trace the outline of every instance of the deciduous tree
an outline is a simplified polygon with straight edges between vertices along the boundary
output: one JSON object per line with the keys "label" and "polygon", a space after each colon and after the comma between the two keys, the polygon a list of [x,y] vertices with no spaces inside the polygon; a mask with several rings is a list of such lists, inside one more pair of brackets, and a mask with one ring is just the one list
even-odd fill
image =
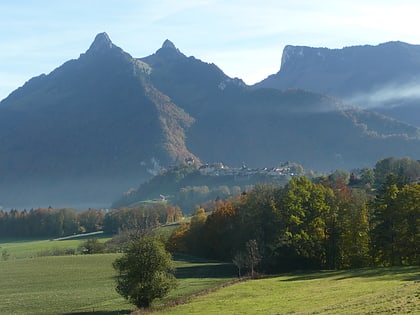
{"label": "deciduous tree", "polygon": [[131,242],[123,256],[117,259],[112,265],[118,273],[116,291],[130,302],[140,308],[143,307],[148,308],[154,299],[164,297],[175,285],[174,268],[172,259],[170,254],[166,251],[162,242],[154,236],[147,235]]}

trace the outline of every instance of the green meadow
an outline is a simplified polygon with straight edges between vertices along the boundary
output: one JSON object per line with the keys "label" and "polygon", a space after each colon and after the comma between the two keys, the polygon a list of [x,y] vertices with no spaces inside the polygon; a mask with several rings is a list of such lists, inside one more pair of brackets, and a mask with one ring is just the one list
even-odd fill
{"label": "green meadow", "polygon": [[[39,256],[50,256],[52,255],[71,251],[76,252],[78,248],[89,236],[84,237],[76,237],[72,239],[59,240],[39,239],[0,239],[0,256],[5,250],[8,255],[8,260],[27,258]],[[106,235],[96,235],[94,237],[99,239],[100,242],[104,242],[110,239],[110,237]],[[2,260],[1,256],[0,260]]]}
{"label": "green meadow", "polygon": [[247,281],[228,286],[209,294],[193,298],[189,303],[166,309],[155,314],[314,314],[420,314],[420,267],[395,267],[393,268],[385,268],[333,271],[281,275],[274,277]]}
{"label": "green meadow", "polygon": [[4,261],[0,261],[0,276],[2,289],[0,293],[0,314],[57,314],[93,312],[113,312],[128,313],[133,308],[124,299],[115,292],[112,264],[117,254],[102,254],[100,255],[87,255],[55,256],[28,258]]}
{"label": "green meadow", "polygon": [[[48,241],[39,240],[33,241],[10,241],[0,243],[3,249],[7,248],[10,253],[9,259],[0,261],[0,314],[127,314],[134,310],[133,306],[126,302],[115,290],[114,271],[111,264],[120,254],[75,255],[57,256],[41,256],[36,254],[47,250],[67,248],[76,249],[82,240]],[[179,256],[175,262],[177,270],[178,285],[176,290],[172,291],[164,300],[155,302],[154,306],[158,308],[196,293],[213,288],[234,278],[235,272],[231,265],[215,262],[202,261],[188,257]]]}
{"label": "green meadow", "polygon": [[[164,300],[158,300],[153,303],[153,314],[420,314],[420,267],[371,268],[352,270],[286,274],[255,280],[236,282],[235,269],[229,264],[196,259],[186,256],[175,256],[175,261],[178,286]],[[48,241],[11,241],[0,243],[2,249],[7,248],[10,253],[9,260],[0,260],[0,314],[128,314],[136,309],[116,293],[112,263],[120,254],[75,255],[61,256],[40,256],[35,253],[56,248],[77,248],[82,240]]]}

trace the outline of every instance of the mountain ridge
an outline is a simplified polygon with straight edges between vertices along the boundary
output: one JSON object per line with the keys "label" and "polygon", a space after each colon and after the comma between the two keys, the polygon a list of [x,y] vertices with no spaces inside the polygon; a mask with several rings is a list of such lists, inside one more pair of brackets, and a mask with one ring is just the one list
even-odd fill
{"label": "mountain ridge", "polygon": [[[156,163],[166,164],[183,161],[187,157],[194,156],[185,146],[183,139],[185,130],[194,122],[190,116],[171,102],[169,98],[154,88],[147,79],[147,67],[113,44],[106,34],[99,34],[88,50],[77,59],[68,61],[48,74],[33,78],[0,103],[0,192],[7,192],[0,196],[1,202],[14,191],[26,191],[30,196],[34,185],[49,186],[45,189],[55,191],[56,183],[62,181],[70,182],[68,186],[83,194],[90,182],[107,181],[116,195],[130,186],[136,186],[153,172]],[[69,198],[67,188],[55,193],[63,198]],[[40,200],[37,196],[32,196],[26,204],[39,204]],[[111,203],[112,197],[94,197],[107,199],[106,203]],[[86,182],[83,187],[77,188],[80,182]],[[114,186],[111,179],[116,178]]]}
{"label": "mountain ridge", "polygon": [[420,84],[420,45],[414,45],[398,41],[394,41],[375,45],[350,46],[339,49],[331,49],[323,47],[294,46],[289,45],[284,48],[280,70],[275,74],[269,76],[253,86],[259,88],[263,87],[283,89],[292,88],[300,88],[323,94],[339,97],[348,103],[357,105],[366,109],[372,109],[420,128],[420,94],[413,91]]}
{"label": "mountain ridge", "polygon": [[138,185],[163,167],[186,161],[200,163],[221,161],[233,166],[240,165],[244,162],[254,168],[272,166],[288,161],[302,164],[306,169],[325,170],[370,166],[378,160],[391,155],[407,155],[416,157],[420,155],[419,129],[383,117],[375,113],[350,107],[337,98],[298,89],[251,88],[237,78],[231,78],[215,65],[184,54],[168,39],[153,55],[140,58],[133,57],[112,42],[106,33],[99,33],[88,50],[75,59],[66,62],[48,74],[31,79],[0,102],[0,201],[5,204],[21,202],[32,205],[39,205],[75,202],[89,204],[98,200],[110,204],[121,192]]}

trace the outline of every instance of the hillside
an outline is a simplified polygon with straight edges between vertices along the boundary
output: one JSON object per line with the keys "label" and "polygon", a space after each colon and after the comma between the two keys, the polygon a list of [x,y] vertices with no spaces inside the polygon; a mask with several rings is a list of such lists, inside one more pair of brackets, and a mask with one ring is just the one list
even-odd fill
{"label": "hillside", "polygon": [[[195,123],[187,132],[187,146],[205,162],[222,161],[229,165],[239,165],[243,162],[252,167],[265,167],[277,164],[282,161],[293,161],[303,165],[307,169],[325,170],[329,171],[338,168],[350,168],[371,165],[378,159],[392,155],[405,155],[418,156],[419,130],[374,112],[353,108],[338,99],[298,89],[280,90],[268,88],[252,89],[246,86],[240,79],[227,77],[217,66],[203,62],[193,57],[185,57],[173,43],[166,41],[161,49],[154,54],[141,60],[149,64],[153,70],[150,76],[151,82],[195,118]],[[186,88],[193,92],[186,93]]]}
{"label": "hillside", "polygon": [[287,184],[291,177],[304,175],[304,169],[299,165],[287,163],[277,167],[268,168],[250,169],[244,165],[241,167],[230,167],[220,163],[216,163],[211,165],[207,164],[197,168],[194,166],[182,165],[176,166],[164,171],[142,184],[136,189],[132,189],[124,194],[117,200],[113,202],[112,207],[117,208],[125,207],[157,201],[163,201],[170,205],[175,205],[180,207],[185,215],[193,214],[195,206],[211,201],[224,199],[237,196],[242,193],[247,191],[256,184],[261,183],[271,183],[281,185]]}
{"label": "hillside", "polygon": [[255,87],[267,87],[283,89],[292,88],[299,88],[323,94],[335,96],[343,99],[348,103],[375,110],[416,126],[420,127],[420,95],[416,92],[420,76],[420,45],[413,45],[402,42],[388,42],[375,46],[367,45],[346,47],[342,49],[317,48],[304,46],[285,46],[283,53],[280,71],[270,76],[261,82],[256,84]]}
{"label": "hillside", "polygon": [[168,39],[153,55],[142,58],[134,58],[113,43],[105,33],[97,35],[90,48],[77,59],[68,61],[50,73],[33,78],[0,102],[0,205],[7,207],[68,206],[79,208],[96,207],[107,207],[120,193],[145,181],[164,167],[193,158],[196,164],[222,162],[228,165],[247,165],[252,168],[269,167],[290,161],[300,164],[306,169],[329,171],[339,168],[350,169],[356,167],[371,166],[378,160],[389,156],[418,158],[420,154],[419,129],[373,112],[352,108],[338,99],[297,89],[287,90],[248,87],[239,78],[231,78],[215,65],[185,55]]}
{"label": "hillside", "polygon": [[243,282],[232,285],[203,296],[196,296],[186,304],[155,312],[152,314],[221,314],[303,314],[405,314],[418,312],[420,305],[418,294],[419,268],[411,267],[409,268],[384,268],[304,273],[293,273],[270,278]]}
{"label": "hillside", "polygon": [[193,118],[170,101],[168,97],[153,87],[147,80],[148,66],[133,58],[111,42],[106,34],[98,34],[90,48],[76,60],[68,61],[49,74],[33,78],[0,103],[0,204],[6,206],[10,204],[23,206],[54,205],[58,203],[63,206],[71,202],[88,203],[95,202],[107,207],[112,199],[111,193],[117,195],[121,192],[147,178],[155,171],[156,165],[182,161],[193,155],[184,145],[185,131],[193,122]]}

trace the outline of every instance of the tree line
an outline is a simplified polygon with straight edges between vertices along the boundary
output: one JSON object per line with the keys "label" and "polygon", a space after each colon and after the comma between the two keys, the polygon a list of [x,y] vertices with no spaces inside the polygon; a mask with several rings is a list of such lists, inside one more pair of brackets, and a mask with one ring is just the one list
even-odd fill
{"label": "tree line", "polygon": [[8,211],[0,211],[0,237],[58,237],[87,232],[94,232],[102,229],[102,225],[105,213],[100,210],[94,210],[90,209],[85,211],[79,212],[71,208],[55,209],[50,207],[48,208],[40,208],[20,211],[16,209]]}
{"label": "tree line", "polygon": [[[181,224],[169,239],[167,246],[169,250],[224,260],[239,258],[249,251],[247,244],[254,244],[258,251],[258,267],[265,272],[301,268],[348,268],[379,265],[419,264],[420,220],[420,162],[406,158],[401,159],[389,158],[377,162],[373,169],[366,168],[350,173],[346,171],[337,171],[331,174],[310,179],[306,177],[294,177],[287,185],[265,184],[255,185],[253,189],[227,200],[214,200],[198,207],[189,224]],[[116,234],[123,231],[151,229],[160,225],[179,221],[182,216],[181,207],[158,202],[105,211],[91,209],[79,212],[73,209],[63,209],[43,208],[19,211],[15,209],[8,211],[0,211],[0,237],[56,237],[102,230],[108,234]]]}
{"label": "tree line", "polygon": [[142,205],[118,209],[106,210],[89,209],[84,211],[78,211],[74,209],[67,208],[57,209],[51,207],[26,210],[21,210],[13,209],[9,211],[0,210],[0,237],[59,237],[82,233],[102,231],[107,234],[116,234],[121,231],[139,229],[146,229],[155,227],[162,224],[176,222],[183,216],[179,207],[162,203],[155,203],[150,205]]}
{"label": "tree line", "polygon": [[334,269],[380,265],[401,265],[420,264],[420,185],[418,181],[420,174],[420,162],[408,159],[396,159],[390,158],[378,162],[373,170],[365,169],[357,174],[338,172],[311,180],[306,177],[296,177],[283,187],[268,184],[257,185],[250,191],[235,198],[222,202],[209,214],[202,208],[197,210],[190,224],[183,225],[169,238],[168,249],[174,252],[184,252],[215,259],[232,260],[247,252],[246,246],[252,241],[256,242],[260,257],[259,267],[264,273],[290,269],[325,268]]}

